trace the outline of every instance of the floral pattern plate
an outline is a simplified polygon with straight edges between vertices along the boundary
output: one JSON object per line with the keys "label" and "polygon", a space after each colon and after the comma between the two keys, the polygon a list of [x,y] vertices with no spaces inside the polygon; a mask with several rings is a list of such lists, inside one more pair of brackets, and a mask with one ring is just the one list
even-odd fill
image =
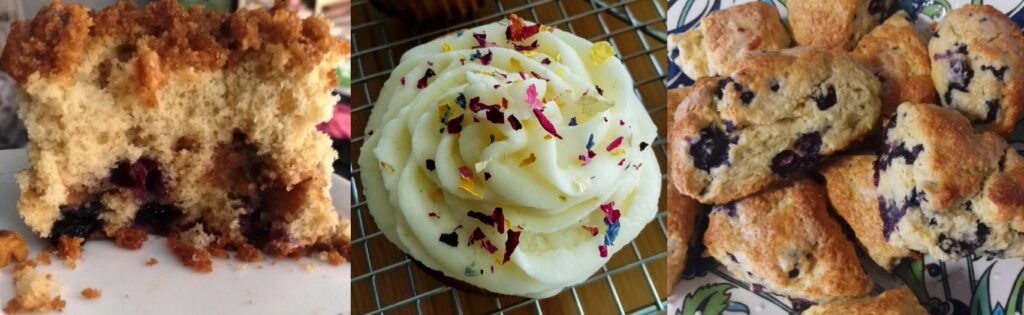
{"label": "floral pattern plate", "polygon": [[[929,257],[918,260],[904,262],[891,273],[887,273],[867,258],[862,258],[863,264],[878,286],[877,290],[907,285],[931,314],[1015,315],[1024,313],[1024,262],[1019,259],[999,259],[977,258],[941,262]],[[808,302],[761,292],[753,292],[748,285],[732,277],[711,258],[702,258],[690,261],[682,280],[675,285],[669,298],[669,314],[682,315],[743,314],[796,314],[811,306]],[[1024,26],[1024,0],[898,0],[896,6],[916,17],[916,24],[923,33],[929,24],[940,19],[948,10],[970,3],[991,5],[1004,12],[1019,25]],[[671,33],[680,33],[697,26],[700,20],[710,12],[754,0],[670,0],[667,21]],[[669,63],[666,85],[670,88],[688,85],[694,81],[683,74],[676,65]],[[1009,137],[1013,146],[1024,153],[1024,123]],[[760,0],[776,6],[785,19],[787,0]],[[670,47],[668,52],[671,58],[679,53]]]}

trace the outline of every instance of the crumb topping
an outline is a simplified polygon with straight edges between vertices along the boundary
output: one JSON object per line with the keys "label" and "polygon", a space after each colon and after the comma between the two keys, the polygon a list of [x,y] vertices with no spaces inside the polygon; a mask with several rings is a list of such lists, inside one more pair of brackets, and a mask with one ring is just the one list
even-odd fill
{"label": "crumb topping", "polygon": [[302,20],[281,5],[269,10],[241,10],[229,15],[213,12],[204,12],[198,5],[186,9],[173,0],[159,0],[139,9],[130,1],[121,1],[96,13],[76,4],[65,4],[56,1],[41,9],[34,19],[14,21],[0,63],[0,67],[22,84],[31,75],[38,72],[43,76],[60,77],[69,75],[78,63],[90,37],[114,37],[125,42],[123,51],[129,58],[145,46],[157,55],[161,70],[189,67],[212,69],[233,65],[245,59],[271,51],[283,53],[282,64],[274,64],[275,68],[307,71],[327,53],[333,51],[347,55],[350,51],[347,43],[330,36],[328,23],[317,16]]}
{"label": "crumb topping", "polygon": [[92,300],[93,300],[97,299],[101,297],[102,291],[98,289],[94,288],[87,288],[81,291],[81,295],[87,299]]}
{"label": "crumb topping", "polygon": [[146,266],[153,266],[157,264],[158,264],[158,260],[152,257],[146,261]]}
{"label": "crumb topping", "polygon": [[208,273],[212,271],[212,260],[210,252],[202,248],[196,248],[184,242],[176,237],[169,237],[167,240],[167,245],[178,259],[185,265],[195,271],[201,273]]}
{"label": "crumb topping", "polygon": [[246,262],[254,262],[261,261],[263,258],[261,252],[251,244],[244,244],[237,249],[236,259]]}
{"label": "crumb topping", "polygon": [[65,264],[68,268],[75,269],[76,267],[76,261],[81,257],[82,251],[81,245],[84,241],[84,238],[78,237],[73,237],[65,235],[61,235],[58,241],[56,254],[62,259],[64,260]]}
{"label": "crumb topping", "polygon": [[26,242],[22,239],[20,235],[14,232],[6,230],[0,230],[0,268],[5,267],[12,261],[22,262],[28,259],[28,248]]}
{"label": "crumb topping", "polygon": [[140,249],[148,238],[148,234],[145,229],[137,226],[130,226],[119,229],[114,236],[114,241],[117,246],[124,249],[135,250]]}

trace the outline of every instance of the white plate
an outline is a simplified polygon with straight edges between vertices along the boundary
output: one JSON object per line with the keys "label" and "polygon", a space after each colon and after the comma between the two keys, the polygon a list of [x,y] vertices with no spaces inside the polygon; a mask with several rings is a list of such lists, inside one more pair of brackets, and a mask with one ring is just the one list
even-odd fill
{"label": "white plate", "polygon": [[[116,247],[110,241],[92,241],[87,243],[75,270],[68,269],[54,256],[51,266],[39,266],[40,270],[55,274],[63,284],[62,297],[68,303],[63,314],[316,314],[333,315],[350,313],[350,291],[351,265],[347,263],[339,267],[333,267],[306,257],[298,262],[286,259],[279,261],[269,260],[249,265],[233,260],[214,259],[213,273],[199,274],[185,267],[170,253],[163,238],[151,236],[142,249],[135,251],[124,250]],[[0,228],[18,232],[28,241],[33,257],[46,243],[30,232],[17,214],[16,207],[19,191],[13,175],[27,166],[25,150],[0,150]],[[344,218],[350,218],[350,183],[335,175],[331,192],[335,206]],[[0,306],[14,296],[10,267],[3,269],[0,278]],[[103,296],[96,300],[86,300],[79,292],[88,287],[100,289]],[[144,263],[152,256],[160,262],[151,268]],[[314,268],[306,272],[304,264],[314,262]]]}

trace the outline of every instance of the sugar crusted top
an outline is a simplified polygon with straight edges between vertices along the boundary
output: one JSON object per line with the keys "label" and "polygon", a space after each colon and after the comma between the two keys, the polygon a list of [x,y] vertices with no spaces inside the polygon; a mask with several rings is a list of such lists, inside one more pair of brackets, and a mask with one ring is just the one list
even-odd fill
{"label": "sugar crusted top", "polygon": [[77,4],[66,4],[55,1],[40,10],[34,19],[14,21],[0,61],[0,67],[22,84],[35,72],[45,77],[69,76],[79,61],[90,38],[109,36],[118,37],[125,41],[124,50],[129,56],[140,50],[156,52],[163,70],[190,67],[213,69],[233,65],[255,54],[267,52],[269,47],[276,46],[289,58],[283,68],[309,70],[327,54],[332,51],[345,55],[349,54],[349,42],[330,37],[328,22],[316,17],[303,20],[281,6],[268,10],[240,10],[232,14],[205,12],[198,5],[187,9],[170,0],[159,0],[139,9],[131,1],[123,1],[99,11],[91,11]]}

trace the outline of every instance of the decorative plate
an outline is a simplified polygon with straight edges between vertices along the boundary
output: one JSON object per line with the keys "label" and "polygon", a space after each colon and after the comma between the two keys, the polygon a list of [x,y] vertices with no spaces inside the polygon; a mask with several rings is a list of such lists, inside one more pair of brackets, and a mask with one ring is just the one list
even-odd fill
{"label": "decorative plate", "polygon": [[[914,261],[906,261],[889,274],[866,258],[862,257],[863,264],[878,286],[879,290],[907,285],[931,314],[1015,315],[1024,313],[1024,262],[1018,259],[996,259],[978,258],[941,262],[929,257]],[[674,287],[669,298],[669,314],[681,315],[740,314],[796,314],[809,307],[807,303],[771,294],[751,291],[747,284],[733,278],[710,257],[690,262],[682,279]],[[896,6],[916,17],[915,25],[924,33],[930,23],[938,20],[951,9],[970,3],[991,5],[1005,13],[1019,25],[1024,25],[1024,0],[898,0]],[[753,0],[670,0],[667,21],[670,34],[683,32],[697,26],[702,18],[713,11]],[[670,62],[666,82],[668,89],[692,84],[692,79],[685,76],[676,65]],[[1016,131],[1010,137],[1011,144],[1024,154],[1024,124],[1018,124]],[[786,17],[787,0],[760,0],[777,6],[782,17]],[[671,57],[679,53],[670,47],[668,52]]]}

